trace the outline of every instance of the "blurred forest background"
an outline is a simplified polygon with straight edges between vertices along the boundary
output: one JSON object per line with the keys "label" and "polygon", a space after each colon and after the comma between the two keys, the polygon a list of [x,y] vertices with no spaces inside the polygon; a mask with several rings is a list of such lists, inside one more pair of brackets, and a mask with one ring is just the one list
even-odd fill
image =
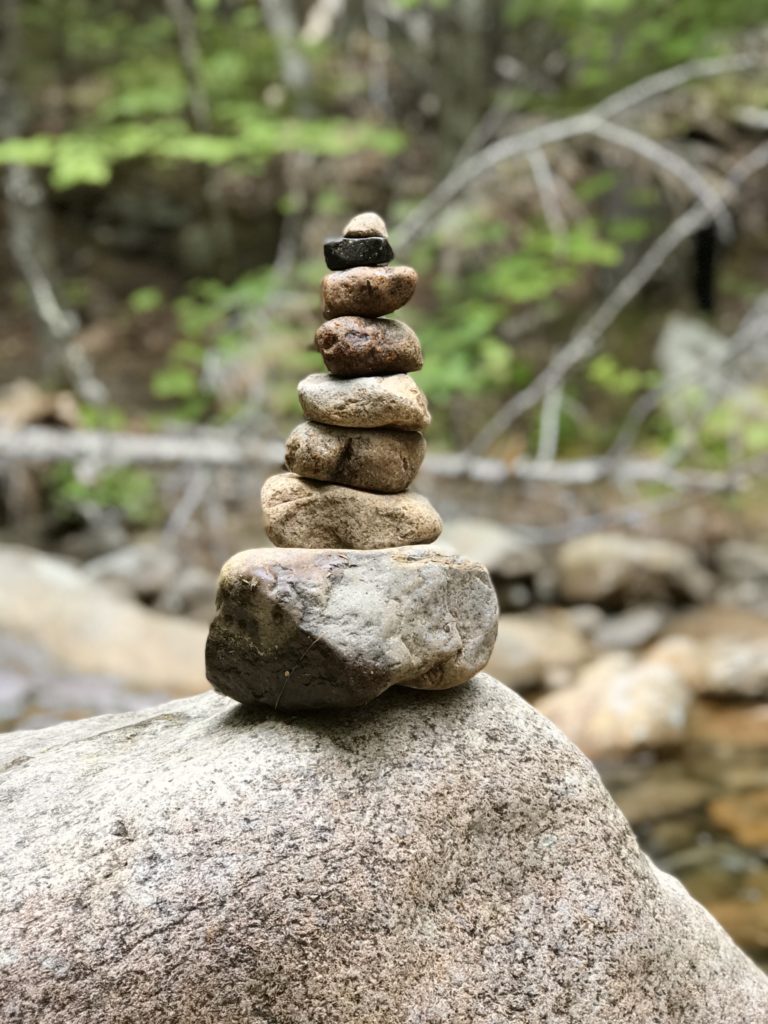
{"label": "blurred forest background", "polygon": [[219,564],[236,549],[263,544],[258,502],[260,483],[282,461],[282,440],[299,419],[296,381],[323,368],[311,340],[319,322],[322,243],[359,210],[376,209],[387,219],[396,257],[417,267],[422,283],[402,316],[421,336],[426,363],[418,379],[431,404],[430,450],[418,485],[446,516],[448,541],[490,564],[505,615],[493,672],[538,703],[595,759],[649,853],[688,884],[754,956],[768,956],[768,423],[768,0],[453,0],[33,0],[0,0],[0,579],[0,718],[6,727],[36,727],[76,715],[119,709],[202,688],[202,647]]}

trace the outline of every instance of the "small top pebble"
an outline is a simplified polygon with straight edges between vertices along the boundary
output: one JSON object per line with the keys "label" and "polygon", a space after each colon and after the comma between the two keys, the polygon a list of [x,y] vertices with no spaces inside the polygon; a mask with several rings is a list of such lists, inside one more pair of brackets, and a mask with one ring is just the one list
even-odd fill
{"label": "small top pebble", "polygon": [[349,238],[360,238],[376,236],[387,238],[388,234],[387,228],[385,222],[379,215],[370,211],[361,213],[352,218],[344,228],[343,235]]}

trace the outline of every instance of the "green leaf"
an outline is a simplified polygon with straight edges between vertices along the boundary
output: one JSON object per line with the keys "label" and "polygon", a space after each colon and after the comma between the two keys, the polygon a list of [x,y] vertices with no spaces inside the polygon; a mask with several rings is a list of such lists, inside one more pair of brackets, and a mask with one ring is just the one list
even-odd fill
{"label": "green leaf", "polygon": [[158,288],[154,286],[144,286],[133,291],[128,297],[127,302],[131,311],[137,314],[146,314],[154,312],[162,306],[164,301],[164,297],[162,291]]}

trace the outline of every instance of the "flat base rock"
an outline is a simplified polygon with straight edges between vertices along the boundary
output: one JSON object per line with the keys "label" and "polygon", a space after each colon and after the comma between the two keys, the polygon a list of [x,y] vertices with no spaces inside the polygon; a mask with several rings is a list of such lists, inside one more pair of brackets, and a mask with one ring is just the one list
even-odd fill
{"label": "flat base rock", "polygon": [[240,707],[213,693],[148,709],[0,737],[0,1018],[4,1024],[766,1024],[768,981],[678,882],[652,868],[591,765],[551,724],[505,687],[483,674],[466,686],[435,694],[395,688],[364,709],[289,717]]}
{"label": "flat base rock", "polygon": [[269,477],[262,487],[261,498],[266,532],[271,542],[281,547],[374,549],[430,543],[440,535],[442,521],[430,502],[423,496],[410,492],[398,494],[378,494],[339,485],[306,480],[290,472]]}
{"label": "flat base rock", "polygon": [[315,373],[303,378],[298,385],[299,399],[305,416],[314,422],[353,428],[391,428],[420,431],[431,423],[426,396],[411,377],[403,373],[386,376],[368,376],[346,379],[323,373]]}
{"label": "flat base rock", "polygon": [[293,430],[287,439],[285,463],[287,468],[301,477],[330,482],[374,492],[390,494],[404,492],[416,477],[426,452],[426,441],[420,433],[412,431],[344,428],[314,423],[302,423]]}
{"label": "flat base rock", "polygon": [[277,549],[253,549],[236,554],[222,568],[217,597],[217,614],[210,631],[206,654],[207,676],[216,689],[245,704],[264,704],[272,708],[291,709],[360,706],[396,684],[422,689],[444,689],[464,683],[487,663],[496,637],[498,605],[487,569],[459,556],[445,556],[425,547],[405,547],[384,551]]}

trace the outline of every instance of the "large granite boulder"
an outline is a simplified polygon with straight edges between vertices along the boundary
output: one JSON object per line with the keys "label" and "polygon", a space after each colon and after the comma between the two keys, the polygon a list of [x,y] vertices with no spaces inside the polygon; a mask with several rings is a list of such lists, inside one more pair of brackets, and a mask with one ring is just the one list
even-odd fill
{"label": "large granite boulder", "polygon": [[768,982],[676,881],[652,868],[587,760],[547,721],[491,677],[480,676],[465,687],[436,694],[394,689],[364,710],[290,718],[242,708],[213,693],[147,710],[83,721],[0,739],[2,827],[0,831],[0,1020],[13,1024],[508,1024],[766,1024]]}

